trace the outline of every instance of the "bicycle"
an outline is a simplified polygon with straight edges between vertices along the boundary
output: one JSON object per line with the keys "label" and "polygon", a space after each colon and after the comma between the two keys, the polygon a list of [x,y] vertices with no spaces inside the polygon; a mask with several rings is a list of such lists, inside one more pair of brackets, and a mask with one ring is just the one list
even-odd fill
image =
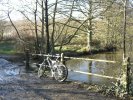
{"label": "bicycle", "polygon": [[[68,75],[68,70],[67,66],[62,63],[60,62],[62,61],[59,61],[60,56],[55,55],[57,56],[44,55],[46,56],[46,57],[41,64],[37,64],[39,65],[38,73],[38,77],[41,77],[50,76],[59,82],[62,82],[66,80]],[[54,60],[52,60],[52,57],[57,58]]]}

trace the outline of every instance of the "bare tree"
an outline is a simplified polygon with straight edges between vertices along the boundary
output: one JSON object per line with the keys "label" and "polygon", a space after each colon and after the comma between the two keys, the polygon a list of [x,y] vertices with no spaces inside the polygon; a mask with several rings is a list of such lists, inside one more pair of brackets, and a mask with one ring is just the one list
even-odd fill
{"label": "bare tree", "polygon": [[95,25],[96,19],[100,19],[100,18],[104,12],[105,13],[108,9],[109,8],[110,8],[113,3],[113,0],[108,1],[104,0],[85,0],[81,1],[79,0],[77,3],[78,7],[79,8],[77,8],[80,13],[81,11],[81,13],[83,16],[83,18],[88,18],[88,24],[85,25],[85,29],[89,32],[87,32],[88,38],[87,47],[91,52],[92,47],[91,49],[93,38],[92,40],[92,36],[94,33],[95,29]]}
{"label": "bare tree", "polygon": [[55,51],[55,48],[54,50],[55,45],[54,41],[55,29],[56,21],[55,23],[57,9],[58,0],[56,0],[55,3],[54,11],[52,12],[54,12],[53,17],[53,28],[52,26],[53,29],[51,35],[51,49],[52,55]]}
{"label": "bare tree", "polygon": [[41,50],[42,48],[41,52],[44,53],[45,51],[44,45],[45,41],[44,34],[44,24],[45,26],[44,21],[45,18],[44,13],[45,9],[44,8],[44,0],[42,0],[41,3],[42,15],[42,20],[41,18],[42,27],[41,25],[42,29],[41,34],[42,35],[41,40]]}
{"label": "bare tree", "polygon": [[45,24],[46,22],[45,26],[46,30],[45,28],[46,32],[46,54],[50,53],[51,49],[50,51],[50,45],[49,38],[50,40],[49,33],[49,24],[48,11],[48,0],[45,0]]}
{"label": "bare tree", "polygon": [[[22,14],[34,27],[34,33],[36,36],[36,42],[37,48],[41,48],[41,51],[43,53],[54,53],[55,49],[56,46],[60,46],[60,52],[63,46],[68,44],[71,43],[72,40],[77,34],[86,33],[88,41],[86,41],[88,50],[91,50],[92,46],[93,38],[92,38],[95,31],[95,24],[96,20],[100,19],[100,18],[108,9],[113,2],[114,0],[68,0],[55,0],[54,2],[46,0],[34,0],[36,1],[32,1],[33,5],[23,5],[21,9],[17,10],[22,13]],[[40,50],[35,49],[37,50],[35,51],[40,51]],[[76,23],[74,26],[73,23]],[[29,2],[27,1],[26,1],[27,3]],[[34,17],[34,21],[33,19]],[[41,38],[41,42],[40,40]]]}
{"label": "bare tree", "polygon": [[23,41],[22,37],[21,37],[19,32],[17,28],[13,22],[10,16],[11,11],[10,13],[8,10],[8,17],[11,23],[15,30],[17,34],[19,39]]}
{"label": "bare tree", "polygon": [[35,20],[35,26],[34,24],[35,28],[36,40],[35,46],[36,50],[35,49],[36,53],[39,53],[40,52],[39,45],[39,41],[38,32],[37,19],[37,7],[38,3],[37,0],[36,0],[35,5],[36,5],[34,14]]}

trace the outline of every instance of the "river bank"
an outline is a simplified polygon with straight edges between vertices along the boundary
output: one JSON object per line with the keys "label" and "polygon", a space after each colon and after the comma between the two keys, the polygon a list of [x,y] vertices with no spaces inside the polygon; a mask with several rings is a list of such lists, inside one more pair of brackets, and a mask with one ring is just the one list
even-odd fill
{"label": "river bank", "polygon": [[29,72],[28,73],[25,71],[25,67],[23,63],[22,64],[23,57],[19,57],[16,55],[9,55],[9,58],[8,55],[2,55],[1,58],[6,59],[8,59],[11,63],[16,64],[18,65],[20,69],[20,73],[19,74],[14,76],[9,76],[11,77],[10,80],[9,80],[4,83],[0,83],[0,96],[1,100],[39,100],[77,100],[118,100],[114,97],[108,97],[100,93],[90,90],[83,86],[82,87],[82,83],[78,82],[71,81],[67,80],[66,82],[60,83],[56,81],[49,78],[46,78],[40,79],[37,77],[37,73],[33,72],[35,71]]}
{"label": "river bank", "polygon": [[[106,48],[102,49],[104,48],[100,49],[101,48],[97,49],[94,49],[90,51],[84,50],[78,51],[74,51],[70,50],[62,51],[63,52],[65,56],[68,56],[71,57],[69,56],[73,57],[77,57],[87,55],[97,54],[107,52],[112,52],[116,51],[116,48]],[[58,54],[58,51],[57,52]]]}

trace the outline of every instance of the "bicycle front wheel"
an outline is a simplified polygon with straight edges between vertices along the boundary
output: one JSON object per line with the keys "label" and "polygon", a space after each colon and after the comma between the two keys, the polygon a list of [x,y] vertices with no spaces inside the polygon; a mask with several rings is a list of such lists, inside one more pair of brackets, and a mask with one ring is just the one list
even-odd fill
{"label": "bicycle front wheel", "polygon": [[66,66],[62,64],[57,64],[59,65],[55,65],[54,73],[54,77],[57,81],[62,82],[66,80],[68,75],[68,70]]}

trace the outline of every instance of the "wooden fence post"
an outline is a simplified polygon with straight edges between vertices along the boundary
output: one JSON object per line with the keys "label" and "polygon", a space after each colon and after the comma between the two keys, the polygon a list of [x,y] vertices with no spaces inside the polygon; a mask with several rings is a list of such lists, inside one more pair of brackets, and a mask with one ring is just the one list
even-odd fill
{"label": "wooden fence post", "polygon": [[64,55],[64,53],[61,53],[61,63],[64,64],[65,64]]}
{"label": "wooden fence post", "polygon": [[124,87],[125,87],[126,93],[128,95],[130,91],[130,86],[131,80],[130,76],[131,78],[130,73],[131,72],[130,69],[131,71],[130,64],[130,59],[131,58],[127,57],[123,60],[123,76],[126,76],[122,78],[125,78],[120,81],[126,81],[123,83],[127,83],[125,84],[124,84],[121,82]]}
{"label": "wooden fence post", "polygon": [[127,77],[126,78],[127,84],[126,88],[127,86],[127,94],[129,94],[130,90],[131,79],[130,76],[131,78],[130,74],[131,75],[130,71],[131,73],[130,69],[131,71],[130,64],[130,59],[131,58],[127,57]]}
{"label": "wooden fence post", "polygon": [[29,50],[27,48],[25,51],[25,57],[26,63],[25,61],[26,67],[26,69],[29,69],[30,67],[29,63],[30,59]]}

